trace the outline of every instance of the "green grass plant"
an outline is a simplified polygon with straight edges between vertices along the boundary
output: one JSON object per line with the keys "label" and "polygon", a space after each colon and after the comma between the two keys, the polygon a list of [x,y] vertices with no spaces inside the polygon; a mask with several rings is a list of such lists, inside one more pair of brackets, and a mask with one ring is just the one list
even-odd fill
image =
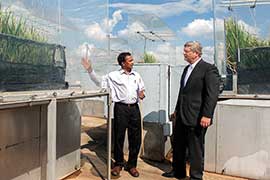
{"label": "green grass plant", "polygon": [[[252,34],[247,31],[244,26],[239,24],[235,19],[231,18],[229,18],[229,19],[225,21],[226,44],[227,62],[227,66],[232,72],[236,73],[236,68],[238,57],[238,49],[249,48],[262,47],[266,47],[270,45],[270,41],[263,40]],[[256,61],[255,61],[251,58],[247,59],[245,59],[245,63],[246,63],[250,66],[255,67],[256,65]]]}
{"label": "green grass plant", "polygon": [[156,63],[157,61],[154,55],[148,53],[144,53],[144,58],[143,56],[144,62],[145,63]]}
{"label": "green grass plant", "polygon": [[32,25],[28,24],[27,21],[24,17],[19,17],[15,16],[13,12],[8,9],[9,8],[3,9],[1,6],[1,0],[0,3],[0,61],[3,61],[13,63],[36,64],[35,65],[39,64],[48,65],[52,64],[53,58],[53,46],[50,45],[46,46],[47,41],[46,37],[41,35],[39,31]]}
{"label": "green grass plant", "polygon": [[40,34],[32,25],[29,25],[24,17],[21,17],[19,18],[14,15],[13,12],[7,8],[5,9],[0,9],[0,33],[5,34],[13,35],[17,37],[28,39],[40,42],[45,42],[47,41],[45,37]]}

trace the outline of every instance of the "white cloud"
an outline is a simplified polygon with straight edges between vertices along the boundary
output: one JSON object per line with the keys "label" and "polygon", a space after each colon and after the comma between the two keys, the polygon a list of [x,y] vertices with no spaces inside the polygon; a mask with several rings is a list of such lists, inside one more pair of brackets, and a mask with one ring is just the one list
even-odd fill
{"label": "white cloud", "polygon": [[221,19],[217,18],[215,22],[216,27],[215,27],[217,32],[221,32],[220,31],[224,32],[224,19]]}
{"label": "white cloud", "polygon": [[[213,34],[213,20],[212,18],[208,20],[204,19],[195,19],[185,27],[183,27],[180,31],[185,34],[191,37],[197,37],[212,38]],[[248,32],[251,34],[256,35],[260,32],[259,28],[257,28],[248,24],[242,20],[239,20],[238,23],[241,26]],[[224,20],[222,19],[216,19],[216,31],[224,31]]]}
{"label": "white cloud", "polygon": [[239,19],[238,24],[243,27],[246,31],[253,35],[258,35],[259,31],[259,29],[246,23],[242,20],[240,20]]}
{"label": "white cloud", "polygon": [[126,29],[121,30],[118,32],[118,36],[121,37],[128,38],[126,37],[132,36],[133,33],[133,36],[135,32],[136,33],[138,31],[145,31],[145,26],[141,23],[137,21],[133,22],[130,26],[129,24]]}
{"label": "white cloud", "polygon": [[102,41],[106,39],[106,31],[105,33],[104,28],[103,28],[99,25],[101,24],[95,23],[90,25],[86,28],[85,33],[89,38],[97,40]]}
{"label": "white cloud", "polygon": [[176,47],[176,64],[181,65],[187,65],[188,64],[187,61],[185,61],[183,54],[183,46],[185,45],[180,45]]}
{"label": "white cloud", "polygon": [[183,1],[172,2],[168,2],[161,4],[149,4],[129,3],[113,3],[109,6],[116,8],[121,8],[123,11],[135,13],[140,13],[155,14],[159,16],[160,17],[167,17],[181,14],[181,13],[190,11],[192,12],[199,13],[203,13],[208,11],[210,10],[212,1],[210,0],[181,0]]}
{"label": "white cloud", "polygon": [[202,57],[205,61],[213,64],[214,62],[214,47],[212,46],[205,46],[207,47],[203,47],[203,52]]}
{"label": "white cloud", "polygon": [[187,35],[191,37],[201,37],[203,36],[209,38],[209,36],[212,36],[213,30],[213,19],[211,18],[210,20],[200,19],[196,19],[194,20],[185,27],[181,29],[181,32],[186,34]]}
{"label": "white cloud", "polygon": [[100,24],[96,22],[90,25],[86,28],[85,33],[89,38],[94,39],[100,41],[104,41],[106,38],[107,32],[106,34],[107,26],[107,21],[109,26],[109,31],[111,32],[117,23],[122,20],[122,14],[121,16],[122,11],[120,10],[117,11],[115,11],[112,16],[112,19],[108,19],[110,20],[108,22],[107,19],[104,19]]}
{"label": "white cloud", "polygon": [[158,62],[163,63],[175,64],[176,49],[176,48],[169,43],[167,42],[168,43],[164,43],[158,44],[154,49],[153,47],[152,51],[148,51],[148,53],[154,55]]}
{"label": "white cloud", "polygon": [[128,28],[118,31],[118,36],[121,37],[127,37],[129,33],[129,28]]}
{"label": "white cloud", "polygon": [[[109,32],[111,32],[117,23],[123,19],[122,14],[121,15],[122,11],[120,10],[115,11],[112,15],[112,19],[109,19],[108,24],[109,26]],[[107,26],[107,20],[108,20],[106,17],[103,21],[103,25],[102,25],[105,29]]]}

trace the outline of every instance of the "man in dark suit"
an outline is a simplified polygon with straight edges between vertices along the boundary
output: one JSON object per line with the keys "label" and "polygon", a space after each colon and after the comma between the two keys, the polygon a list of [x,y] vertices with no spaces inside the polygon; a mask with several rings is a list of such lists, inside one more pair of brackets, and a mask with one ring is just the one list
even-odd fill
{"label": "man in dark suit", "polygon": [[200,43],[195,41],[185,43],[183,52],[185,59],[189,64],[185,68],[181,78],[181,84],[175,111],[172,116],[176,116],[176,122],[174,130],[173,149],[173,156],[172,171],[163,174],[163,176],[170,177],[175,177],[179,179],[188,179],[186,176],[186,160],[185,162],[186,149],[188,149],[190,168],[190,180],[202,180],[204,167],[204,152],[205,136],[207,129],[212,123],[212,119],[215,107],[218,99],[220,78],[217,68],[213,65],[206,62],[201,58],[202,51],[202,47]]}

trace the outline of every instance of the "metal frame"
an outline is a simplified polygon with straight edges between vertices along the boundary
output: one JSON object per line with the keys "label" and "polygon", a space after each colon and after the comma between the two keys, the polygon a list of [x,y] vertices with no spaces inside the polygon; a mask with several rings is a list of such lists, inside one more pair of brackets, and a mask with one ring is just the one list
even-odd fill
{"label": "metal frame", "polygon": [[223,0],[220,2],[220,6],[223,7],[228,7],[229,10],[233,10],[230,8],[234,7],[245,6],[249,6],[251,8],[255,8],[257,4],[258,5],[269,5],[270,3],[270,1],[268,0]]}
{"label": "metal frame", "polygon": [[25,92],[3,93],[0,94],[0,109],[14,108],[31,106],[36,105],[48,104],[47,121],[47,165],[46,180],[56,180],[56,132],[57,102],[62,101],[77,99],[82,99],[86,98],[106,96],[107,98],[107,104],[108,108],[107,115],[107,137],[107,180],[111,180],[111,176],[110,172],[111,168],[111,134],[112,130],[111,129],[112,125],[111,118],[111,95],[109,91],[101,92],[72,91],[68,90],[60,90],[58,91],[47,91]]}

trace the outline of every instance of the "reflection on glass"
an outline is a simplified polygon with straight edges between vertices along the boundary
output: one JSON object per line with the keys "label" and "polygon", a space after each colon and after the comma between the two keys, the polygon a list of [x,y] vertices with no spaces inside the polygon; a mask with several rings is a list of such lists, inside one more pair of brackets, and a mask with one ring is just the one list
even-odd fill
{"label": "reflection on glass", "polygon": [[[18,15],[19,11],[13,11],[13,10],[16,3],[11,6],[1,6],[0,13],[0,48],[0,77],[1,81],[0,88],[1,91],[20,91],[29,90],[52,89],[62,89],[66,87],[65,78],[65,69],[66,67],[65,58],[61,59],[63,65],[56,66],[55,58],[55,53],[57,50],[61,51],[64,58],[64,46],[48,43],[48,37],[39,30],[26,16]],[[24,9],[23,5],[22,9]]]}
{"label": "reflection on glass", "polygon": [[[215,10],[215,39],[216,61],[222,73],[226,75],[226,79],[225,90],[230,90],[242,94],[269,94],[269,83],[267,79],[263,78],[263,76],[268,76],[266,69],[261,64],[268,66],[269,55],[268,50],[270,44],[268,26],[269,28],[268,15],[269,3],[265,1],[266,2],[255,3],[251,1],[236,1],[214,0]],[[225,44],[225,48],[221,48],[220,44]],[[224,56],[220,55],[224,53]]]}
{"label": "reflection on glass", "polygon": [[[86,73],[81,67],[80,60],[83,55],[80,48],[87,44],[91,47],[90,58],[94,58],[96,62],[95,66],[98,69],[103,69],[104,64],[108,63],[107,42],[107,22],[108,9],[107,0],[6,0],[1,0],[0,3],[0,82],[0,91],[42,90],[67,88],[67,80],[71,85],[77,83],[83,86],[85,82],[89,88],[89,81]],[[90,88],[94,86],[90,84]]]}

